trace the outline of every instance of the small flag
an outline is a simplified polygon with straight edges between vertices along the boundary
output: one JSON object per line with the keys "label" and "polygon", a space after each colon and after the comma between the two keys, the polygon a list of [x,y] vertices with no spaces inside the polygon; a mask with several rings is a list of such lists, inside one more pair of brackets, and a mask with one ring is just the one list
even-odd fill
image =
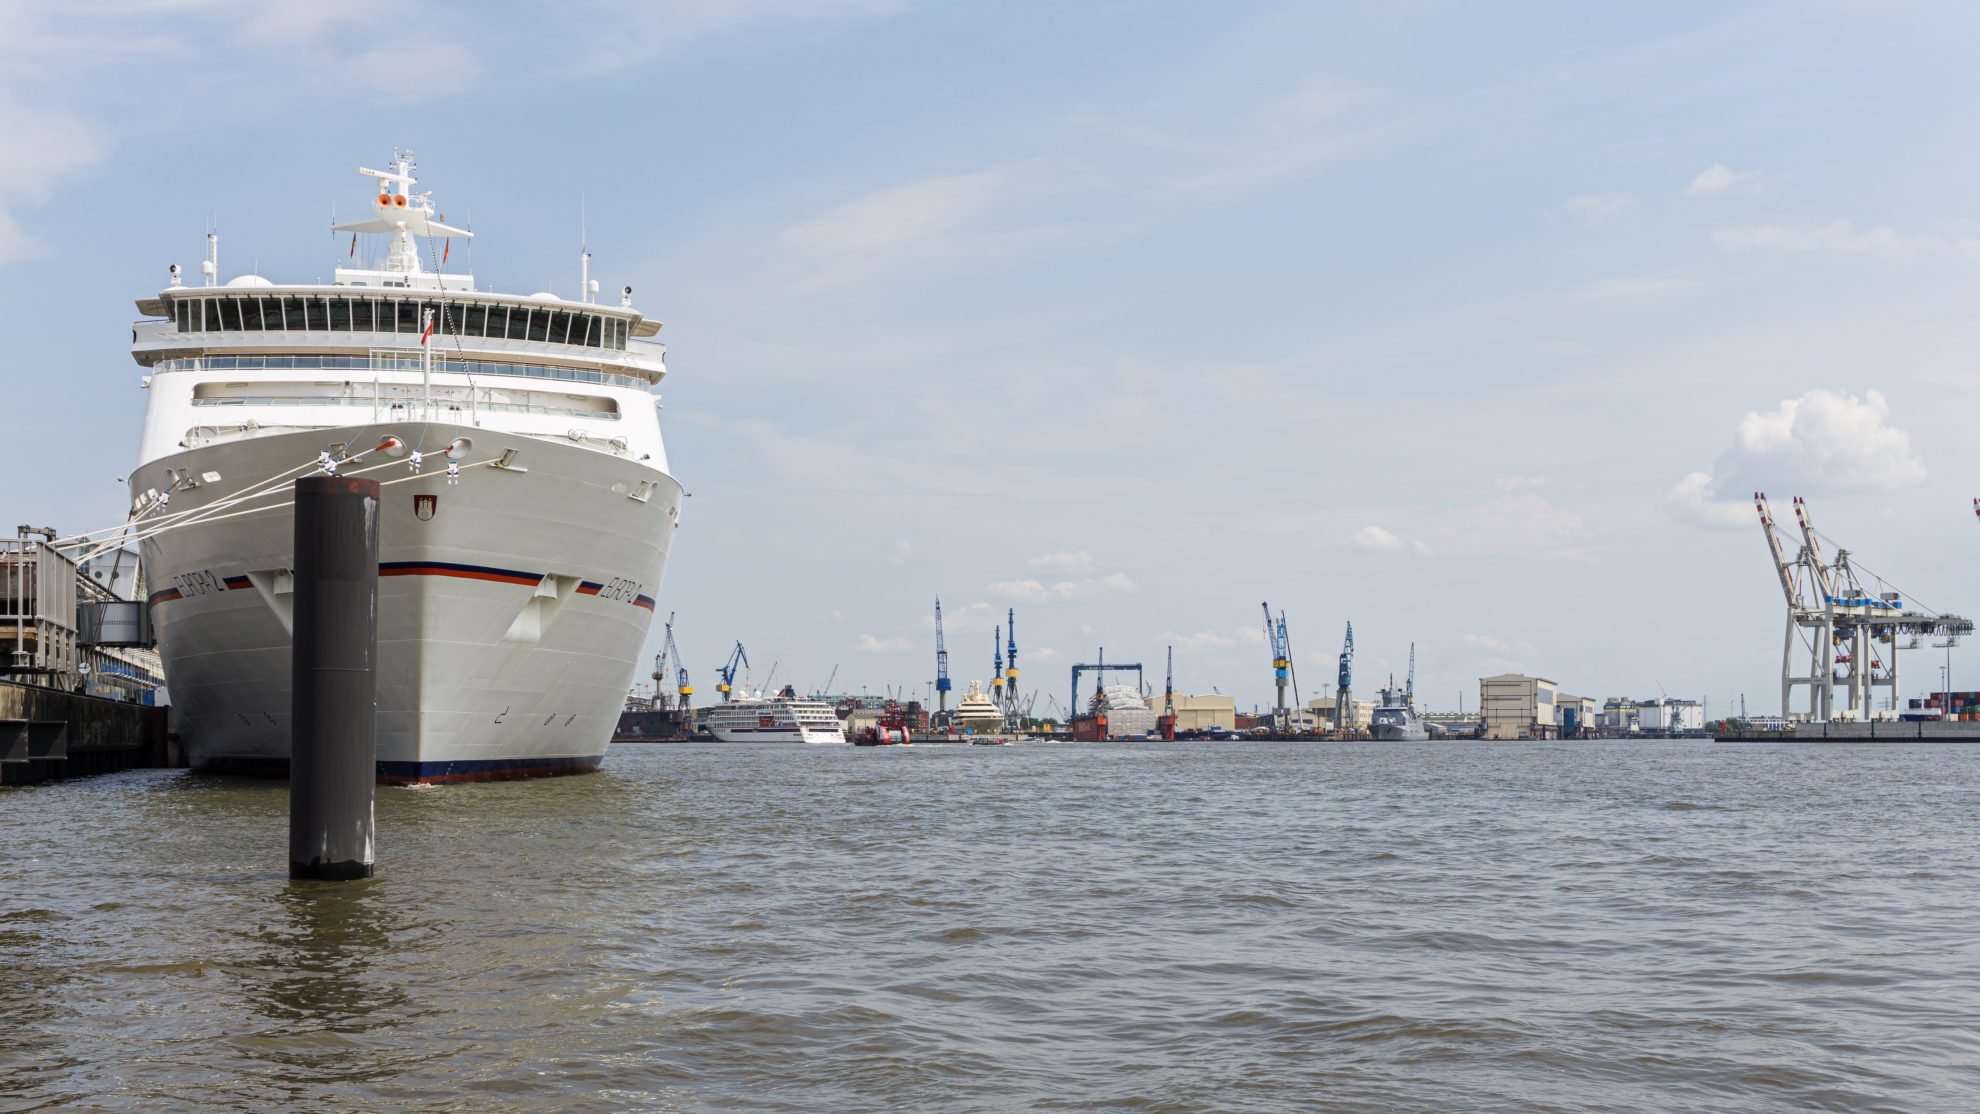
{"label": "small flag", "polygon": [[358,236],[355,232],[352,238],[349,256],[354,259]]}
{"label": "small flag", "polygon": [[443,265],[447,262],[450,253],[451,239],[449,238],[443,241],[443,255],[441,261]]}
{"label": "small flag", "polygon": [[432,334],[435,326],[434,318],[429,314],[424,330],[420,339],[421,345],[425,345]]}

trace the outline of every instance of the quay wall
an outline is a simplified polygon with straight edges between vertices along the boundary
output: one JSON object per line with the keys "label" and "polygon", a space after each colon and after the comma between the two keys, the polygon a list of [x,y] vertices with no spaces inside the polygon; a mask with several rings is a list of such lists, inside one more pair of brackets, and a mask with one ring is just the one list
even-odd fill
{"label": "quay wall", "polygon": [[140,767],[181,765],[168,742],[167,710],[0,680],[0,784],[17,785]]}

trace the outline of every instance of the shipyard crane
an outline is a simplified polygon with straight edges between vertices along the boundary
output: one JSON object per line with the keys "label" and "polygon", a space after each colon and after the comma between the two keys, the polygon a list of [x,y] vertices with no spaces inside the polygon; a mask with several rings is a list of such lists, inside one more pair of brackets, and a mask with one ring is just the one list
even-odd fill
{"label": "shipyard crane", "polygon": [[1405,691],[1405,701],[1409,706],[1414,707],[1415,644],[1412,640],[1409,651],[1408,668]]}
{"label": "shipyard crane", "polygon": [[1015,628],[1014,607],[1007,610],[1007,626],[1006,631],[1007,661],[1004,673],[1005,684],[1004,695],[1007,713],[1016,711],[1018,706],[1017,691],[1019,672],[1017,664],[1017,649],[1015,641]]}
{"label": "shipyard crane", "polygon": [[1003,689],[1004,683],[1002,649],[1002,627],[993,627],[993,668],[991,672],[991,684],[993,692],[993,702],[1001,708],[1003,703]]}
{"label": "shipyard crane", "polygon": [[672,630],[675,614],[671,612],[665,624],[666,635],[661,651],[656,655],[654,668],[651,677],[653,681],[653,703],[656,708],[666,707],[661,695],[662,688],[668,677],[668,661],[673,650],[672,641]]}
{"label": "shipyard crane", "polygon": [[1283,612],[1275,623],[1268,603],[1260,603],[1264,616],[1264,631],[1267,642],[1272,651],[1276,699],[1274,726],[1284,731],[1290,719],[1287,701],[1287,690],[1290,679],[1291,660],[1287,627]]}
{"label": "shipyard crane", "polygon": [[824,688],[819,695],[829,695],[831,692],[831,686],[835,682],[837,669],[840,667],[835,663]]}
{"label": "shipyard crane", "polygon": [[947,700],[951,687],[948,664],[948,655],[945,647],[943,634],[941,604],[938,596],[935,601],[936,678],[935,683],[938,704],[937,713],[938,722],[947,722]]}
{"label": "shipyard crane", "polygon": [[1164,712],[1160,722],[1161,735],[1164,740],[1173,741],[1176,736],[1176,715],[1173,680],[1173,645],[1167,646],[1167,660],[1165,680]]}
{"label": "shipyard crane", "polygon": [[655,678],[656,705],[659,703],[659,689],[667,672],[667,663],[670,658],[676,664],[676,676],[677,708],[684,712],[689,709],[694,689],[690,683],[683,656],[679,653],[674,636],[674,613],[670,613],[666,626],[662,652],[656,663]]}
{"label": "shipyard crane", "polygon": [[1354,648],[1351,620],[1347,623],[1344,647],[1339,659],[1338,681],[1335,708],[1335,727],[1337,732],[1345,732],[1352,724],[1352,664]]}
{"label": "shipyard crane", "polygon": [[738,640],[726,663],[717,668],[721,679],[716,688],[725,703],[731,699],[734,677],[740,668],[746,668],[748,664],[744,645]]}

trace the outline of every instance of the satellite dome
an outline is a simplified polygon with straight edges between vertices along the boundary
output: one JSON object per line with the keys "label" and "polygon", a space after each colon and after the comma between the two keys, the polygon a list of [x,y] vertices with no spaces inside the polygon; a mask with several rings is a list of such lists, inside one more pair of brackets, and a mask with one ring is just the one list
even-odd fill
{"label": "satellite dome", "polygon": [[539,291],[528,296],[530,299],[555,302],[563,300],[553,293]]}
{"label": "satellite dome", "polygon": [[225,282],[225,287],[269,287],[273,285],[271,281],[261,276],[252,274],[243,274]]}

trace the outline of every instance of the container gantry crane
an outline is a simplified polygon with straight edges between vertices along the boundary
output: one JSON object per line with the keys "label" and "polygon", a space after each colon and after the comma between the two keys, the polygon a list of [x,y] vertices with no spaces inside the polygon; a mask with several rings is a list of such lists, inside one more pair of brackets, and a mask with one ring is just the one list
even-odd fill
{"label": "container gantry crane", "polygon": [[718,673],[721,679],[716,687],[725,703],[731,699],[734,677],[740,668],[746,668],[748,664],[744,645],[738,640],[726,663],[718,668]]}
{"label": "container gantry crane", "polygon": [[948,656],[944,642],[941,605],[938,595],[935,600],[935,624],[936,670],[935,688],[937,696],[937,714],[938,722],[945,722],[947,717],[947,700],[951,687],[948,663]]}

